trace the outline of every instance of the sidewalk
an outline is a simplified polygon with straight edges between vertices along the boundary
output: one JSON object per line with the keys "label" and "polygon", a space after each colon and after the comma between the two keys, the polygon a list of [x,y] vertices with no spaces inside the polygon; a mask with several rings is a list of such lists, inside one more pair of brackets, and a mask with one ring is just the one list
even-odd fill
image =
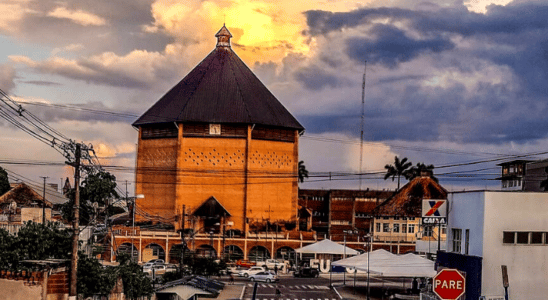
{"label": "sidewalk", "polygon": [[229,285],[226,281],[223,289],[219,295],[216,299],[221,300],[227,300],[240,299],[241,296],[244,289],[246,285],[242,283],[230,284]]}

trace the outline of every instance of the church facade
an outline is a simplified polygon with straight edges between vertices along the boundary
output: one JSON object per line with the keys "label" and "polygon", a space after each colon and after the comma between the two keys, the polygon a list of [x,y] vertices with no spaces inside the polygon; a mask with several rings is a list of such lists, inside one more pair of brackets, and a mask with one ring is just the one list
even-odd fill
{"label": "church facade", "polygon": [[298,142],[304,128],[260,81],[231,48],[229,31],[224,25],[217,34],[217,44],[214,50],[185,77],[159,100],[133,124],[139,131],[135,193],[144,195],[144,199],[137,199],[135,221],[172,224],[174,228],[189,231],[193,233],[232,230],[244,236],[254,228],[276,224],[279,230],[293,229],[297,221],[298,189]]}

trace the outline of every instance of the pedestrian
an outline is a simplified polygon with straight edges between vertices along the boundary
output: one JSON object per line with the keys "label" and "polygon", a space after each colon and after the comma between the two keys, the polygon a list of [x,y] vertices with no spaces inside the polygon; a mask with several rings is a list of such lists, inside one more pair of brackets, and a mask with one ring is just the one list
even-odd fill
{"label": "pedestrian", "polygon": [[232,272],[230,272],[229,277],[230,275],[229,284],[234,285],[234,276]]}
{"label": "pedestrian", "polygon": [[277,276],[278,269],[277,265],[274,266],[274,271]]}

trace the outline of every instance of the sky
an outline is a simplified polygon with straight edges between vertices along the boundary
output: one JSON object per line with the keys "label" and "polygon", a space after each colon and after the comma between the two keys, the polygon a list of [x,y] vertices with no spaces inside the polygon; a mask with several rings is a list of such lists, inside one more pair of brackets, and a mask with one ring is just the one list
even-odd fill
{"label": "sky", "polygon": [[[0,88],[48,125],[74,140],[92,144],[103,165],[134,167],[137,131],[130,125],[215,48],[215,32],[225,24],[232,34],[232,48],[279,100],[306,128],[299,144],[299,159],[304,161],[311,177],[300,187],[329,189],[346,188],[395,189],[396,182],[382,179],[383,166],[393,163],[395,156],[406,157],[413,163],[433,164],[441,184],[449,191],[499,187],[497,163],[514,158],[543,159],[548,148],[548,51],[548,1],[471,0],[459,1],[448,0],[430,1],[402,0],[339,1],[335,0],[289,1],[122,0],[70,1],[46,0],[5,0],[0,6]],[[63,163],[65,158],[49,147],[0,118],[0,165],[19,178],[40,183],[45,175],[52,184],[74,173],[69,166],[13,164],[32,161]],[[129,170],[112,170],[121,188],[133,194],[134,174]],[[362,87],[364,72],[366,77],[364,91],[363,148],[360,144],[362,108]],[[353,173],[364,172],[361,182]]]}

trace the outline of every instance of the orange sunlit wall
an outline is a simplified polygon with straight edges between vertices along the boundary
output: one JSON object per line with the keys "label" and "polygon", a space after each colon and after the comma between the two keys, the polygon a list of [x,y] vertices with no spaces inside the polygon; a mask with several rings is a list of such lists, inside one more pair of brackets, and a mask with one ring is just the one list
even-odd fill
{"label": "orange sunlit wall", "polygon": [[178,137],[147,139],[139,138],[139,143],[137,156],[136,193],[145,195],[145,199],[137,199],[137,206],[145,211],[136,216],[136,222],[143,221],[155,215],[174,224],[176,228],[180,228],[183,204],[187,214],[192,214],[200,205],[213,196],[230,214],[226,221],[233,221],[232,229],[246,230],[246,218],[249,222],[260,221],[296,221],[298,190],[297,180],[298,162],[298,132],[293,130],[287,131],[289,137],[282,140],[252,138],[253,125],[243,125],[233,130],[223,125],[220,135],[211,135],[206,132],[197,131],[192,125],[178,124]]}

